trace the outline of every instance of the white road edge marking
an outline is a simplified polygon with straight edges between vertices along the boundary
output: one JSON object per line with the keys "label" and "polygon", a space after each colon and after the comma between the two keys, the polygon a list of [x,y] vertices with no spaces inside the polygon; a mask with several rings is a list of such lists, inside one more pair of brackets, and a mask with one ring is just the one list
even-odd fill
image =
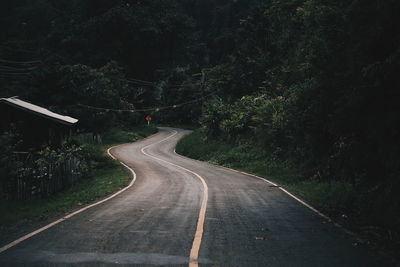
{"label": "white road edge marking", "polygon": [[182,158],[188,159],[208,164],[224,169],[256,178],[268,183],[276,187],[291,197],[323,218],[334,225],[339,228],[346,233],[353,236],[357,236],[355,233],[347,229],[340,224],[336,222],[332,219],[318,210],[312,206],[294,195],[288,191],[277,184],[274,183],[265,178],[241,171],[218,165],[207,162],[204,162],[199,160],[188,158],[177,153],[175,149],[174,148],[174,153],[178,156]]}
{"label": "white road edge marking", "polygon": [[200,247],[204,230],[204,225],[207,205],[208,199],[208,188],[207,184],[203,178],[198,174],[188,169],[181,166],[162,159],[156,157],[149,154],[145,152],[145,149],[151,146],[162,142],[174,136],[179,132],[173,130],[174,133],[166,138],[160,141],[146,146],[141,149],[141,151],[143,154],[152,158],[166,163],[184,170],[192,174],[198,178],[202,182],[203,188],[203,196],[198,218],[196,230],[190,253],[189,267],[198,267],[198,260]]}
{"label": "white road edge marking", "polygon": [[[4,252],[10,248],[15,246],[20,243],[54,226],[55,225],[60,223],[86,210],[103,203],[115,197],[125,191],[131,187],[132,187],[136,180],[136,174],[134,170],[122,162],[120,161],[121,164],[125,167],[132,173],[133,177],[129,185],[106,198],[76,211],[65,216],[53,222],[34,231],[21,237],[6,245],[0,248],[0,253]],[[111,147],[107,150],[108,155],[114,159],[115,161],[117,157],[115,157],[111,154],[110,150],[114,148],[125,144],[115,146]]]}

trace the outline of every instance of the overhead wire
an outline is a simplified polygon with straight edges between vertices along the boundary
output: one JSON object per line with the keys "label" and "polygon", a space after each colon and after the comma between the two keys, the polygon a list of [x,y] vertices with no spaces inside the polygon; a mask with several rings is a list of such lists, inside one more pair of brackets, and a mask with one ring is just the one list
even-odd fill
{"label": "overhead wire", "polygon": [[0,65],[0,72],[1,70],[8,71],[6,70],[13,71],[29,71],[37,69],[37,67],[24,67],[20,68],[7,66]]}
{"label": "overhead wire", "polygon": [[107,112],[147,112],[154,111],[158,112],[158,111],[167,109],[176,108],[186,105],[198,102],[214,94],[215,93],[211,93],[211,94],[206,95],[196,99],[176,104],[158,107],[147,108],[139,109],[115,109],[111,108],[97,107],[89,105],[78,103],[75,105],[91,109],[104,111]]}
{"label": "overhead wire", "polygon": [[19,68],[6,66],[0,65],[0,77],[2,80],[7,79],[23,78],[31,76],[31,72],[37,68],[38,67],[23,68]]}
{"label": "overhead wire", "polygon": [[39,60],[21,61],[10,60],[1,58],[0,58],[0,79],[3,80],[14,80],[26,78],[31,77],[31,72],[38,68],[38,66],[43,62]]}
{"label": "overhead wire", "polygon": [[0,62],[8,63],[11,64],[28,65],[39,64],[43,62],[39,60],[29,61],[15,61],[3,59],[0,58]]}
{"label": "overhead wire", "polygon": [[8,49],[6,50],[12,51],[26,53],[32,54],[35,53],[33,50],[29,50],[21,48],[16,48],[10,47],[6,45],[2,44],[0,44],[0,48],[1,47],[4,49]]}
{"label": "overhead wire", "polygon": [[146,84],[134,81],[127,79],[119,79],[119,80],[134,84],[134,85],[146,87],[149,86],[155,86],[152,84]]}
{"label": "overhead wire", "polygon": [[0,72],[0,74],[8,76],[13,76],[17,75],[15,76],[24,75],[22,76],[30,75],[30,72],[11,72],[13,73],[9,72]]}
{"label": "overhead wire", "polygon": [[[127,78],[125,79],[119,79],[119,80],[127,82],[137,86],[146,87],[152,87],[157,85],[157,83],[153,82],[147,82],[135,79]],[[168,84],[163,86],[166,88],[179,88],[183,86],[183,84]]]}
{"label": "overhead wire", "polygon": [[131,82],[142,83],[140,84],[154,85],[155,83],[153,82],[142,80],[131,78],[128,77],[126,80]]}

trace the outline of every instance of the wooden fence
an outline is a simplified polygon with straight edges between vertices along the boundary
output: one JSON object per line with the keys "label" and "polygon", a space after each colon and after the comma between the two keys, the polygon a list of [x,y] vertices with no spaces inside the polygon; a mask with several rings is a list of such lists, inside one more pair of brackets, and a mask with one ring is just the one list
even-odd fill
{"label": "wooden fence", "polygon": [[102,139],[100,134],[90,133],[81,133],[77,135],[74,138],[81,143],[96,144],[102,144]]}
{"label": "wooden fence", "polygon": [[30,153],[19,152],[14,154],[15,158],[23,164],[17,176],[2,180],[3,196],[7,199],[15,199],[22,200],[44,198],[51,196],[73,185],[82,175],[80,172],[80,164],[82,164],[81,160],[75,157],[70,157],[60,162],[49,163],[46,171],[39,171],[35,163],[38,156]]}
{"label": "wooden fence", "polygon": [[[80,173],[81,169],[81,164],[85,164],[90,169],[90,159],[81,159],[72,156],[59,162],[51,162],[46,166],[45,171],[41,171],[36,161],[41,157],[38,154],[25,152],[13,152],[12,159],[22,165],[16,169],[19,169],[11,175],[4,175],[9,177],[0,177],[0,198],[9,199],[25,200],[32,199],[45,198],[53,195],[75,184],[83,175]],[[101,144],[102,140],[100,134],[88,133],[80,133],[74,137],[79,143],[94,144]]]}

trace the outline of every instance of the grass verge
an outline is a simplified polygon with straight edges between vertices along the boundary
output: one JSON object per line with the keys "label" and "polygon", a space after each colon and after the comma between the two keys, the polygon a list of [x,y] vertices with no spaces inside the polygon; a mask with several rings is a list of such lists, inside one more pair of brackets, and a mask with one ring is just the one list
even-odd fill
{"label": "grass verge", "polygon": [[133,127],[135,128],[122,129],[114,128],[103,135],[103,145],[85,144],[92,155],[93,169],[88,177],[82,179],[77,183],[68,189],[55,195],[52,198],[21,201],[2,201],[0,204],[0,225],[8,225],[21,220],[43,219],[52,216],[63,213],[108,195],[126,186],[130,182],[131,178],[125,168],[116,161],[111,159],[107,154],[107,149],[112,146],[118,144],[137,141],[150,135],[158,131],[153,127]]}
{"label": "grass verge", "polygon": [[227,167],[243,171],[266,178],[282,186],[303,199],[323,212],[340,220],[347,218],[347,210],[352,201],[354,201],[352,188],[350,184],[343,182],[323,182],[315,180],[306,180],[302,178],[298,169],[288,162],[283,162],[266,153],[263,149],[247,143],[235,145],[218,140],[207,140],[202,130],[196,130],[191,134],[181,139],[176,148],[177,153],[184,155],[188,157]]}
{"label": "grass verge", "polygon": [[282,186],[312,205],[322,212],[331,217],[337,222],[350,229],[362,236],[365,242],[400,262],[400,258],[398,253],[400,246],[400,235],[396,228],[398,224],[397,217],[398,213],[394,210],[390,210],[385,196],[372,194],[374,193],[354,189],[351,184],[343,181],[323,181],[315,179],[306,179],[301,175],[301,171],[292,164],[279,160],[272,155],[268,155],[263,149],[248,143],[238,144],[232,144],[219,140],[209,140],[201,130],[196,130],[191,134],[186,136],[178,142],[175,152],[188,157],[231,168],[264,177]]}

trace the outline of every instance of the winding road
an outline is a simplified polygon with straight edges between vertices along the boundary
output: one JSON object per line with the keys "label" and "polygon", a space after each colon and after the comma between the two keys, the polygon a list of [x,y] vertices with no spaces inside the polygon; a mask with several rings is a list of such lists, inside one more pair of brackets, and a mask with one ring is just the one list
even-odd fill
{"label": "winding road", "polygon": [[130,187],[108,199],[70,216],[7,247],[0,254],[0,266],[150,266],[154,265],[167,266],[332,266],[390,266],[383,257],[357,244],[357,240],[325,218],[287,194],[278,187],[266,181],[253,176],[179,156],[173,151],[177,141],[189,131],[161,127],[159,133],[141,141],[114,147],[108,152],[132,170],[134,180]]}

